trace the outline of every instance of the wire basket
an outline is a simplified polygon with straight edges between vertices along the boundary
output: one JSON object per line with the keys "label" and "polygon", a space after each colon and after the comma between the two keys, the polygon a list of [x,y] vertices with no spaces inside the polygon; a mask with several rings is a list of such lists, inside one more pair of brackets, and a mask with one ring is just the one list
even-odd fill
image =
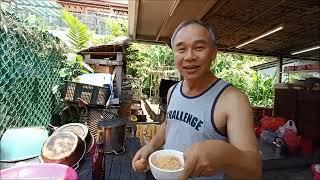
{"label": "wire basket", "polygon": [[80,121],[85,121],[87,125],[89,128],[90,133],[96,138],[97,136],[98,126],[98,122],[103,119],[111,119],[115,117],[117,113],[116,111],[118,111],[115,109],[104,109],[90,108],[89,110],[88,108],[88,113],[86,117],[81,117],[86,119]]}
{"label": "wire basket", "polygon": [[64,100],[69,102],[78,103],[79,98],[83,100],[90,105],[99,106],[105,106],[110,96],[110,91],[105,87],[96,86],[87,84],[80,83],[76,82],[66,81]]}

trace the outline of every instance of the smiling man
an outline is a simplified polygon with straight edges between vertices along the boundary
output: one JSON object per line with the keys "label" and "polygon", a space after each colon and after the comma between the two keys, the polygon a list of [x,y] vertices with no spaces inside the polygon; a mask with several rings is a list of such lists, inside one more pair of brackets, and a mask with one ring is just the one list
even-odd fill
{"label": "smiling man", "polygon": [[252,180],[261,178],[261,158],[258,150],[253,128],[253,120],[251,107],[247,97],[242,92],[225,81],[216,77],[210,70],[211,65],[216,56],[217,52],[216,41],[213,29],[209,26],[198,20],[184,21],[178,26],[172,36],[171,43],[173,49],[175,65],[179,72],[185,79],[169,89],[168,96],[167,120],[162,124],[160,129],[150,142],[139,150],[136,154],[133,160],[133,168],[135,168],[134,162],[139,160],[145,163],[143,171],[147,169],[147,159],[151,153],[157,150],[162,146],[166,149],[174,149],[184,152],[185,162],[183,175],[180,179],[187,179],[191,177],[197,179],[221,180],[225,177],[232,179],[248,179]]}

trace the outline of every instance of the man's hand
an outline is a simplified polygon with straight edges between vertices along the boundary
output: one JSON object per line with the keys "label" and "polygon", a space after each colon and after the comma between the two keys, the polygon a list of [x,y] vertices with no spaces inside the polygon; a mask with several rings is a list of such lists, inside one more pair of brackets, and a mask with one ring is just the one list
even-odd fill
{"label": "man's hand", "polygon": [[[240,179],[260,179],[260,174],[258,169],[257,173],[255,169],[254,167],[250,172],[246,169],[251,169],[246,166],[251,166],[255,167],[260,168],[260,160],[257,156],[256,152],[250,151],[241,151],[234,146],[225,142],[217,140],[207,140],[198,143],[192,144],[186,152],[184,152],[184,170],[181,177],[182,180],[186,180],[190,177],[209,176],[213,176],[222,170],[226,175],[230,175],[231,178]],[[240,163],[248,160],[248,164]],[[238,171],[240,170],[245,172],[239,173]],[[236,174],[242,174],[239,176]]]}
{"label": "man's hand", "polygon": [[188,179],[190,177],[209,176],[213,176],[221,170],[225,169],[228,161],[230,156],[228,154],[235,150],[231,145],[222,141],[214,140],[203,141],[198,143],[192,144],[189,148],[184,154],[184,159],[185,161],[183,174],[181,178],[184,180]]}
{"label": "man's hand", "polygon": [[132,161],[132,166],[134,170],[139,172],[143,172],[147,171],[148,167],[148,159],[151,154],[155,151],[153,147],[149,144],[148,144],[144,146],[139,150],[137,151]]}

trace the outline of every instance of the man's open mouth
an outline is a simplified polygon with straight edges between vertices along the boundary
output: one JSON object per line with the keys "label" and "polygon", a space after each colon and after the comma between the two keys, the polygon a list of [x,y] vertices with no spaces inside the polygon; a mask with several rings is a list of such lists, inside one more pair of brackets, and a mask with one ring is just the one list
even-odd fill
{"label": "man's open mouth", "polygon": [[187,70],[189,70],[190,68],[190,70],[198,68],[200,66],[192,65],[190,66],[184,66],[183,68]]}

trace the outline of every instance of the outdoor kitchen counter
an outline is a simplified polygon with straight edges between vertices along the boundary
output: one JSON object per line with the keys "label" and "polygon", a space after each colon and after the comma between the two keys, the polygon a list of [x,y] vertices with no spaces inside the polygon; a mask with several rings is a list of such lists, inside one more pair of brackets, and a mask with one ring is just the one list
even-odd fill
{"label": "outdoor kitchen counter", "polygon": [[[139,150],[140,146],[139,139],[137,138],[128,138],[125,145],[126,151],[122,154],[117,155],[111,154],[105,154],[105,179],[108,180],[139,180],[154,179],[150,171],[146,173],[140,173],[136,172],[133,170],[131,165],[132,159],[135,153]],[[79,180],[92,180],[92,156],[83,161],[77,171]]]}

